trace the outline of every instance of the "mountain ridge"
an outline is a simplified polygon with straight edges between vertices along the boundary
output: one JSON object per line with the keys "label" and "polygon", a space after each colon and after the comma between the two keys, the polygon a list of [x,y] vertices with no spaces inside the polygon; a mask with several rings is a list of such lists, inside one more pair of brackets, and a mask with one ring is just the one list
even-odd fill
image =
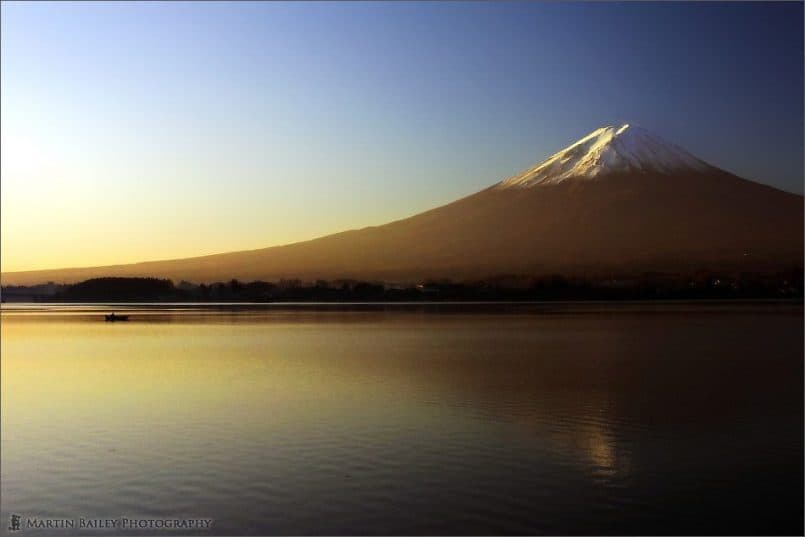
{"label": "mountain ridge", "polygon": [[[524,274],[667,271],[729,268],[733,270],[772,270],[802,263],[803,197],[734,176],[662,141],[659,163],[651,159],[656,137],[638,128],[601,128],[529,169],[533,171],[552,159],[571,166],[548,166],[553,173],[520,174],[521,182],[506,179],[451,203],[382,225],[344,231],[306,241],[272,247],[179,259],[104,266],[2,273],[2,285],[21,285],[51,281],[67,283],[100,276],[149,276],[203,282],[226,280],[275,280],[283,278],[411,281],[433,278],[467,279],[506,274]],[[588,173],[567,175],[567,171],[579,166]],[[617,143],[636,133],[638,143]],[[583,150],[567,155],[575,147]]]}

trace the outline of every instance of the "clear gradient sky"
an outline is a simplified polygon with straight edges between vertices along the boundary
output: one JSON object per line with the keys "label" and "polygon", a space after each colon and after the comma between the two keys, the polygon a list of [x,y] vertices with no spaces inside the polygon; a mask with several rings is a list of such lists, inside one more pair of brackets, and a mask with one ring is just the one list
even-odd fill
{"label": "clear gradient sky", "polygon": [[275,245],[398,219],[467,195],[530,166],[601,125],[629,121],[645,127],[714,164],[750,179],[802,194],[803,187],[803,3],[680,4],[440,3],[24,3],[2,2],[2,271],[107,264],[182,257]]}

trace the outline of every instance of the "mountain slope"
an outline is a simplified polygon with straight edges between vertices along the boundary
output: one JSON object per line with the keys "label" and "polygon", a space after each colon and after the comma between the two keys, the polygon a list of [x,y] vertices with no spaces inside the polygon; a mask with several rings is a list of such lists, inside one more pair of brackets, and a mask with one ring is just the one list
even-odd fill
{"label": "mountain slope", "polygon": [[773,270],[803,263],[803,197],[735,177],[640,129],[624,126],[600,129],[520,175],[442,207],[381,226],[345,232],[291,245],[193,258],[104,267],[8,273],[2,274],[3,285],[40,283],[44,281],[71,282],[99,276],[155,276],[204,282],[237,278],[242,280],[292,278],[415,280],[440,277],[463,279],[510,273],[524,274],[671,271],[707,269]]}

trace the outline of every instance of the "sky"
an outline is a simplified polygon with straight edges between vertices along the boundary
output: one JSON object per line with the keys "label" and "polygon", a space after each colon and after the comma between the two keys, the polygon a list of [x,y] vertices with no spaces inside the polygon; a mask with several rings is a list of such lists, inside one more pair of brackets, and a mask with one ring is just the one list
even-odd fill
{"label": "sky", "polygon": [[137,3],[3,2],[1,9],[0,269],[7,271],[84,266],[176,258],[277,245],[402,218],[468,195],[529,167],[602,125],[636,123],[711,163],[746,178],[800,194],[803,190],[803,3],[400,3],[150,2]]}

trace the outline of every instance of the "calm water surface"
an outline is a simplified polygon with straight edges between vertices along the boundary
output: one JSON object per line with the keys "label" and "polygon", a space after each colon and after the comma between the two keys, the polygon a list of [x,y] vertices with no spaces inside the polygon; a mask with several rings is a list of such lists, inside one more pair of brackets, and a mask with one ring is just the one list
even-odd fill
{"label": "calm water surface", "polygon": [[[551,304],[520,306],[405,306],[131,307],[129,323],[105,323],[101,314],[113,308],[76,306],[4,308],[2,317],[2,532],[11,516],[65,518],[91,517],[214,518],[213,534],[500,534],[639,533],[802,534],[803,528],[803,327],[802,304]],[[69,535],[68,529],[39,533]]]}

